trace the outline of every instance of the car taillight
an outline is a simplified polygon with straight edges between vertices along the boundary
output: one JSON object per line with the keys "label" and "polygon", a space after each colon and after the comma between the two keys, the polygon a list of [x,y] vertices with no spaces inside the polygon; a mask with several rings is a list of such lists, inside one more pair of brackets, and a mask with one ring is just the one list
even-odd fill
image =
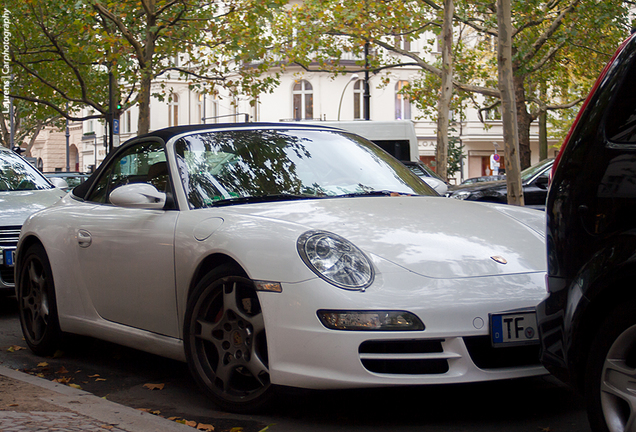
{"label": "car taillight", "polygon": [[549,177],[551,182],[564,151],[570,140],[571,136],[579,121],[582,114],[585,110],[590,100],[595,93],[601,82],[607,73],[607,72],[619,54],[629,42],[632,38],[636,38],[636,33],[634,33],[622,43],[608,63],[605,66],[595,83],[578,113],[564,140],[560,150],[556,157]]}

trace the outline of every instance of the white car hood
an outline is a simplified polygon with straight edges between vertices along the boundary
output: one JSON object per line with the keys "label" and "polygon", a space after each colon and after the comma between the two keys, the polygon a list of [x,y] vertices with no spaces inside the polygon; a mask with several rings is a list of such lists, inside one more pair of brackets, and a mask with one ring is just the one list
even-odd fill
{"label": "white car hood", "polygon": [[301,224],[308,229],[331,231],[348,239],[369,255],[382,258],[420,275],[433,278],[458,278],[541,272],[546,268],[544,228],[545,230],[545,213],[506,205],[497,205],[460,201],[437,197],[355,197],[296,201],[287,203],[265,204],[254,204],[235,206],[228,210],[246,215]]}
{"label": "white car hood", "polygon": [[0,226],[21,226],[29,215],[52,205],[59,201],[65,192],[60,189],[18,191],[0,192]]}

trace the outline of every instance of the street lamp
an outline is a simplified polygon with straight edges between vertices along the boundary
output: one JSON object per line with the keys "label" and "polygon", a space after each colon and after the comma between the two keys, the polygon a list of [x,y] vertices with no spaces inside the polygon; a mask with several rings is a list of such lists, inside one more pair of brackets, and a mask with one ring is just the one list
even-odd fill
{"label": "street lamp", "polygon": [[359,77],[357,74],[353,74],[350,79],[345,86],[342,92],[339,104],[337,121],[338,120],[339,122],[340,119],[341,107],[343,99],[346,89],[351,82],[359,79]]}

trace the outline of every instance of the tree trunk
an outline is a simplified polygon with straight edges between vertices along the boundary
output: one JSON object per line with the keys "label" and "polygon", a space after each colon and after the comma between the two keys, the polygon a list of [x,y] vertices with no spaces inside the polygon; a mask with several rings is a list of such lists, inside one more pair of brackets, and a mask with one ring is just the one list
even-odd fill
{"label": "tree trunk", "polygon": [[530,129],[533,119],[529,112],[527,111],[524,82],[524,79],[516,76],[514,78],[514,86],[516,106],[518,137],[518,149],[519,153],[520,169],[523,170],[531,165],[530,134]]}
{"label": "tree trunk", "polygon": [[142,135],[148,133],[150,130],[150,99],[152,79],[151,74],[143,72],[140,83],[140,88],[138,106],[139,110],[138,117],[138,135]]}
{"label": "tree trunk", "polygon": [[438,104],[437,138],[436,161],[436,172],[443,180],[447,179],[449,128],[449,113],[452,96],[452,78],[453,74],[452,55],[452,20],[454,12],[454,5],[453,0],[444,0],[444,17],[442,33],[443,42],[442,45],[442,69],[440,97]]}
{"label": "tree trunk", "polygon": [[497,15],[499,31],[498,44],[498,79],[502,102],[502,115],[506,168],[507,192],[508,204],[519,205],[524,205],[524,201],[520,178],[519,137],[517,130],[517,108],[515,102],[515,89],[512,64],[512,33],[510,0],[497,0]]}
{"label": "tree trunk", "polygon": [[155,14],[156,10],[156,4],[155,0],[148,0],[146,3],[146,35],[143,48],[143,58],[138,60],[140,65],[141,73],[140,87],[139,96],[138,135],[142,135],[150,131],[150,106],[151,88],[153,77],[153,60],[157,37],[156,31],[157,18]]}

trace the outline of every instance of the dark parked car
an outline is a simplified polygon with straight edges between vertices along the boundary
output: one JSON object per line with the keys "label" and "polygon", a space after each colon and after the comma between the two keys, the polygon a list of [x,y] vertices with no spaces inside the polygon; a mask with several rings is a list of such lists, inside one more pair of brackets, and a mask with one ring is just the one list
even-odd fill
{"label": "dark parked car", "polygon": [[469,178],[463,181],[462,181],[460,185],[471,185],[477,183],[487,182],[501,180],[505,180],[506,178],[505,174],[500,174],[502,175],[498,175],[482,176]]}
{"label": "dark parked car", "polygon": [[636,431],[636,215],[636,34],[623,44],[601,75],[579,114],[557,158],[546,205],[548,268],[547,286],[548,295],[538,308],[543,363],[556,377],[582,391],[586,401],[591,428],[595,431]]}
{"label": "dark parked car", "polygon": [[[549,175],[554,159],[546,159],[526,169],[521,172],[521,177],[525,206],[544,210],[549,180]],[[465,200],[503,203],[507,203],[507,183],[504,178],[503,180],[499,180],[458,186],[451,191],[447,192],[446,196],[457,199]]]}

